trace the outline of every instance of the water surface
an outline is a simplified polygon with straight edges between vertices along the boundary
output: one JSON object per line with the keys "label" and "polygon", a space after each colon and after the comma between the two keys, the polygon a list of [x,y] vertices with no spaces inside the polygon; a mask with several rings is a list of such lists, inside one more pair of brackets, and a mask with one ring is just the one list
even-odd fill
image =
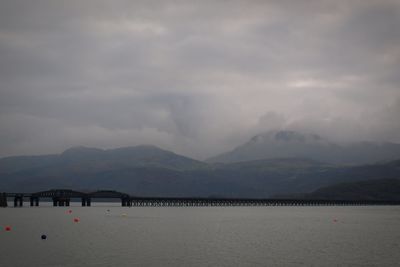
{"label": "water surface", "polygon": [[[196,207],[130,208],[104,203],[100,206],[86,207],[42,207],[4,208],[0,209],[0,266],[398,266],[400,259],[400,207],[379,206],[361,207]],[[4,229],[9,224],[13,230],[7,233]],[[41,241],[41,234],[46,234],[48,238]],[[81,220],[77,223],[73,222],[75,217]]]}

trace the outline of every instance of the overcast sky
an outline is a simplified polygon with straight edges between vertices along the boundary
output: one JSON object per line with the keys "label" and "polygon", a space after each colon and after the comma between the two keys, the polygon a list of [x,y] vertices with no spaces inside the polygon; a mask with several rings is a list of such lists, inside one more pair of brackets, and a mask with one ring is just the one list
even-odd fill
{"label": "overcast sky", "polygon": [[400,0],[322,1],[186,1],[92,1],[72,0],[64,1],[0,0],[0,156],[32,154],[58,153],[69,147],[81,145],[103,148],[150,144],[200,159],[230,150],[255,134],[275,129],[289,129],[315,133],[337,141],[372,140],[400,142]]}

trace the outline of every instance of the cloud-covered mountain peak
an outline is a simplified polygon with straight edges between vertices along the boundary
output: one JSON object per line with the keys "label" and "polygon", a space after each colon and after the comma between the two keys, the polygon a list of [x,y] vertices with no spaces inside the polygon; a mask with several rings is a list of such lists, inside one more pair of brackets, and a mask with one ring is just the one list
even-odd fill
{"label": "cloud-covered mountain peak", "polygon": [[271,131],[254,136],[250,141],[251,143],[255,143],[278,142],[321,142],[325,141],[326,142],[327,141],[320,136],[316,134],[302,133],[294,131],[288,130],[274,130],[276,131]]}
{"label": "cloud-covered mountain peak", "polygon": [[231,151],[209,159],[212,162],[236,162],[265,159],[282,158],[307,158],[324,162],[346,164],[361,164],[392,160],[400,158],[400,144],[390,143],[381,144],[370,142],[360,142],[344,144],[331,142],[331,141],[314,133],[305,133],[288,130],[276,130],[256,135],[247,142],[237,147]]}

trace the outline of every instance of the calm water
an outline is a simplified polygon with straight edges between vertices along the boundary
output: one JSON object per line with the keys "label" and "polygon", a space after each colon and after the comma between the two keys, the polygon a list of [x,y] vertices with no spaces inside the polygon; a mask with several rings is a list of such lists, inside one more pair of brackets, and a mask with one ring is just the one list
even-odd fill
{"label": "calm water", "polygon": [[[51,207],[25,208],[8,208],[0,209],[0,266],[400,266],[400,207],[224,207],[172,208],[124,208],[110,204],[111,206],[56,208]],[[12,231],[7,232],[3,229],[7,225],[12,226]],[[41,234],[47,234],[48,240],[41,240]],[[81,219],[78,223],[73,222],[74,217]],[[72,209],[72,214],[68,214],[68,209]]]}

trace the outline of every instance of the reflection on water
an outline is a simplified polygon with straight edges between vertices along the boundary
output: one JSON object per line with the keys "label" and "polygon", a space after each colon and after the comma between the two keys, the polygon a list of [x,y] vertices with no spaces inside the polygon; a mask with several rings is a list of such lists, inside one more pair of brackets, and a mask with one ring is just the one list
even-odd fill
{"label": "reflection on water", "polygon": [[[119,203],[96,203],[95,207],[79,207],[79,202],[71,207],[49,207],[41,203],[41,207],[5,208],[0,209],[0,266],[311,266],[396,266],[400,260],[400,207],[247,207],[145,208],[121,208]],[[4,226],[12,226],[11,231],[5,231]],[[46,239],[41,239],[42,235],[46,235]]]}

